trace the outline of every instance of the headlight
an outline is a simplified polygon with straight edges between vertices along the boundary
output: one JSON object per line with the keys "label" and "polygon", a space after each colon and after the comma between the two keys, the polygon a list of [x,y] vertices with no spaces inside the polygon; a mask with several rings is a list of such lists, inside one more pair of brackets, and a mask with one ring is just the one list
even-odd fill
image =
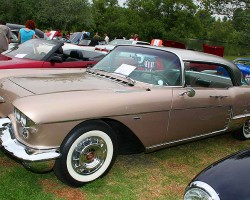
{"label": "headlight", "polygon": [[194,181],[196,182],[192,182],[186,190],[184,197],[184,200],[220,200],[219,196],[218,195],[213,188],[209,185],[203,182],[199,181]]}
{"label": "headlight", "polygon": [[28,127],[36,124],[31,120],[24,114],[19,110],[16,108],[14,108],[14,114],[17,122],[21,123],[23,127]]}
{"label": "headlight", "polygon": [[17,121],[20,122],[21,118],[21,112],[17,109],[15,107],[14,112],[14,114]]}
{"label": "headlight", "polygon": [[190,189],[185,193],[184,200],[213,200],[210,195],[201,189],[199,188],[192,188]]}
{"label": "headlight", "polygon": [[27,121],[27,117],[23,114],[21,114],[21,118],[20,121],[24,127],[25,125],[26,127]]}
{"label": "headlight", "polygon": [[21,125],[18,130],[18,132],[24,137],[22,138],[28,139],[31,132],[32,133],[36,133],[38,130],[36,124],[24,114],[19,110],[16,108],[14,108],[14,113],[16,121]]}

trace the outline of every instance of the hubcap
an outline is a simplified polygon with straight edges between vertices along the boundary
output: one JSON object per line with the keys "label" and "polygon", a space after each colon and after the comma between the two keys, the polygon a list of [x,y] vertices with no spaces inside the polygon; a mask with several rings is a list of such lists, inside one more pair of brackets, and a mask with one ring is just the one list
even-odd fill
{"label": "hubcap", "polygon": [[73,152],[71,161],[73,169],[79,174],[84,175],[88,175],[93,173],[100,169],[104,162],[107,156],[107,146],[105,142],[102,138],[98,137],[89,137],[77,144],[77,145]]}
{"label": "hubcap", "polygon": [[248,122],[245,122],[243,129],[244,136],[247,138],[249,138],[250,136],[250,121],[246,121]]}

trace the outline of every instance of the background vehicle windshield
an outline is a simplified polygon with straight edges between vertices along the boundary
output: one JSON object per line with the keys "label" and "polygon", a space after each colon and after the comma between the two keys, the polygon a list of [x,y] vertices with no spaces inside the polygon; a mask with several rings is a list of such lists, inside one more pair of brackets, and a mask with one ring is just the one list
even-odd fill
{"label": "background vehicle windshield", "polygon": [[248,66],[250,66],[250,58],[245,58],[247,59],[238,59],[234,60],[235,65],[236,64],[240,64]]}
{"label": "background vehicle windshield", "polygon": [[12,57],[29,59],[34,60],[43,60],[43,58],[57,45],[54,43],[52,43],[45,40],[41,40],[31,39],[33,40],[29,40],[24,43],[19,45],[19,48],[14,50],[7,53],[5,54]]}
{"label": "background vehicle windshield", "polygon": [[108,44],[112,45],[125,44],[131,44],[134,42],[131,40],[126,40],[120,39],[116,39],[112,41]]}
{"label": "background vehicle windshield", "polygon": [[151,48],[147,48],[132,46],[119,46],[116,48],[92,68],[95,69],[112,73],[121,74],[129,77],[137,81],[158,85],[177,86],[181,85],[181,63],[179,59],[175,54],[165,51]]}

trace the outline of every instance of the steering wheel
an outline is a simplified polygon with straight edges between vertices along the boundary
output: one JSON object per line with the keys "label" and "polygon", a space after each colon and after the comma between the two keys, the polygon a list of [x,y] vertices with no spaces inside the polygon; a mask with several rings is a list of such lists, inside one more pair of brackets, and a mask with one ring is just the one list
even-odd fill
{"label": "steering wheel", "polygon": [[166,85],[168,86],[169,84],[166,79],[162,74],[155,72],[149,72],[145,71],[142,73],[140,78],[144,81],[148,83],[152,83],[151,84],[163,86],[163,85],[167,86]]}

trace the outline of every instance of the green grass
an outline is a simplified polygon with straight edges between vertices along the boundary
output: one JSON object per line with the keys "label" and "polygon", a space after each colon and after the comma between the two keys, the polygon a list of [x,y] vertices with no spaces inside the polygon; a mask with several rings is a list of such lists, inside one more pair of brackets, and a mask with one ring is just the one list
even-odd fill
{"label": "green grass", "polygon": [[235,60],[237,58],[250,58],[250,55],[246,55],[241,57],[237,56],[224,56],[224,58],[225,58],[232,61],[233,60]]}
{"label": "green grass", "polygon": [[1,190],[0,195],[0,199],[12,200],[25,200],[29,199],[50,200],[78,200],[82,199],[90,200],[94,199],[111,200],[115,199],[136,200],[152,199],[163,200],[175,200],[182,199],[183,193],[186,186],[193,177],[204,168],[215,161],[227,155],[246,148],[250,145],[250,141],[238,141],[232,138],[230,133],[220,136],[202,140],[174,147],[161,150],[153,153],[147,154],[142,153],[134,155],[118,156],[117,160],[108,175],[81,188],[71,188],[58,181],[53,172],[46,174],[36,174],[26,170],[20,165],[16,163],[2,153],[0,153],[0,186]]}

